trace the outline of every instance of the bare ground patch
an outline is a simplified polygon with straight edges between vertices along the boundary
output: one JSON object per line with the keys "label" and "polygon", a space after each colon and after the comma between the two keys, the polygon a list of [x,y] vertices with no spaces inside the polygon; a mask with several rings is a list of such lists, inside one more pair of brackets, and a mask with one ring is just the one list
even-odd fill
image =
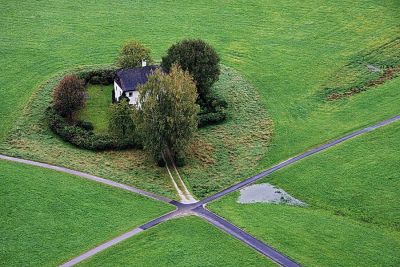
{"label": "bare ground patch", "polygon": [[325,83],[321,92],[320,93],[325,100],[332,101],[351,96],[376,87],[383,84],[388,81],[400,76],[400,37],[397,37],[369,51],[364,51],[352,57],[346,65],[341,68],[329,79]]}

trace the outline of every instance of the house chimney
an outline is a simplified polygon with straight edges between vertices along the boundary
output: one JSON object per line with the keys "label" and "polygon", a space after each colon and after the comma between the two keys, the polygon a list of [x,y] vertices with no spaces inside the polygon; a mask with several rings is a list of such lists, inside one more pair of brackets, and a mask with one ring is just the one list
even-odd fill
{"label": "house chimney", "polygon": [[146,67],[147,65],[147,61],[146,60],[142,60],[142,67]]}

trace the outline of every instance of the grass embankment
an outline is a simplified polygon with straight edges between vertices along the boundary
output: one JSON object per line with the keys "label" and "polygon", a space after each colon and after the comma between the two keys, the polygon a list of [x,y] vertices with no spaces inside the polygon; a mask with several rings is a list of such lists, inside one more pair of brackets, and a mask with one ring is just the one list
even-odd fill
{"label": "grass embankment", "polygon": [[213,90],[223,97],[229,104],[227,111],[227,121],[220,125],[210,126],[200,129],[195,138],[187,165],[180,169],[181,174],[185,177],[193,192],[200,198],[202,198],[232,184],[233,182],[241,180],[250,175],[267,150],[270,142],[272,130],[272,123],[261,103],[259,95],[254,87],[253,87],[236,72],[223,66],[219,82],[216,83]]}
{"label": "grass embankment", "polygon": [[285,168],[259,182],[268,182],[282,188],[295,197],[309,204],[310,208],[304,208],[281,205],[257,204],[244,205],[236,203],[238,192],[210,205],[211,209],[305,265],[318,266],[398,266],[400,262],[398,255],[400,254],[400,212],[398,208],[398,191],[400,184],[398,177],[398,160],[400,156],[400,122],[390,125],[347,142]]}
{"label": "grass embankment", "polygon": [[188,266],[275,266],[273,263],[258,253],[200,219],[196,217],[191,216],[189,217],[181,218],[168,221],[154,228],[141,233],[127,240],[120,244],[105,251],[82,263],[81,266]]}
{"label": "grass embankment", "polygon": [[0,212],[1,216],[0,225],[0,266],[55,266],[101,243],[106,241],[166,212],[173,210],[173,207],[135,194],[106,186],[74,176],[50,170],[0,160]]}
{"label": "grass embankment", "polygon": [[[251,173],[255,164],[263,157],[270,139],[271,127],[271,122],[263,108],[256,90],[233,70],[222,66],[222,72],[220,80],[215,86],[215,91],[229,102],[228,117],[227,123],[219,125],[207,127],[199,131],[191,148],[191,156],[186,167],[182,169],[182,174],[195,194],[200,197],[223,188],[231,183]],[[51,80],[42,87],[28,105],[10,135],[8,142],[0,146],[7,154],[47,162],[80,170],[135,186],[174,198],[175,192],[166,170],[155,165],[151,157],[144,150],[136,150],[93,152],[76,148],[69,144],[62,141],[48,129],[44,113],[51,100],[51,90],[58,81],[58,78]],[[87,106],[82,112],[81,119],[93,122],[98,131],[104,126],[109,109],[111,95],[108,91],[110,87],[89,86]]]}
{"label": "grass embankment", "polygon": [[87,99],[86,106],[80,112],[80,119],[86,121],[91,122],[94,128],[93,132],[102,133],[107,132],[108,128],[109,116],[109,108],[112,102],[111,94],[114,86],[110,85],[105,86],[103,85],[91,85],[90,83],[86,89],[87,95]]}
{"label": "grass embankment", "polygon": [[[122,43],[129,38],[137,38],[154,50],[153,57],[159,59],[173,42],[187,37],[202,38],[214,45],[220,54],[224,64],[236,69],[257,88],[275,124],[274,140],[259,169],[299,153],[310,147],[354,129],[377,121],[400,112],[399,100],[399,79],[350,99],[326,104],[315,96],[332,76],[361,51],[372,51],[399,35],[400,8],[397,1],[389,0],[382,2],[367,0],[361,3],[347,0],[329,1],[282,1],[270,0],[244,1],[240,0],[227,2],[207,0],[199,2],[149,1],[140,0],[134,5],[129,1],[120,1],[113,5],[112,12],[108,1],[98,1],[94,4],[88,1],[68,2],[57,0],[50,3],[39,1],[7,3],[0,11],[0,23],[3,29],[0,41],[1,52],[0,65],[5,66],[0,79],[3,88],[0,92],[0,114],[1,120],[0,139],[5,138],[28,99],[40,83],[56,72],[85,64],[101,64],[113,62]],[[168,26],[160,28],[159,21]]]}

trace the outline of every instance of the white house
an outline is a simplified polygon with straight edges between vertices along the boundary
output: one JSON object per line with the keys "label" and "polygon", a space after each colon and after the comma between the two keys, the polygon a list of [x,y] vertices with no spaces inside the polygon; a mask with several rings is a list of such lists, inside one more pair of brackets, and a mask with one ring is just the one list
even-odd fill
{"label": "white house", "polygon": [[142,84],[146,83],[148,79],[148,75],[150,74],[158,68],[157,66],[147,66],[145,61],[142,62],[142,67],[133,68],[127,69],[121,69],[117,71],[114,81],[114,92],[115,100],[119,101],[122,95],[124,95],[129,98],[129,104],[136,104],[138,98],[139,92],[137,91],[137,87]]}

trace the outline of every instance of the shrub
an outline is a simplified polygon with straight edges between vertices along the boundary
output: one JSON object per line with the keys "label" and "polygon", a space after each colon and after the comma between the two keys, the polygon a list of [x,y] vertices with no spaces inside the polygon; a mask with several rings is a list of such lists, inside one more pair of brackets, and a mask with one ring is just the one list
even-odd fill
{"label": "shrub", "polygon": [[116,138],[132,138],[135,134],[135,126],[133,120],[133,114],[132,109],[129,104],[129,100],[123,99],[119,102],[111,105],[110,109],[109,132]]}
{"label": "shrub", "polygon": [[95,134],[92,132],[84,129],[75,124],[69,124],[64,118],[57,114],[53,108],[49,107],[46,112],[47,121],[50,129],[62,139],[78,147],[90,150],[99,151],[114,149],[141,148],[141,143],[136,140],[126,138],[124,139],[114,139],[111,135],[107,134]]}
{"label": "shrub", "polygon": [[150,55],[151,51],[147,48],[138,42],[136,41],[129,41],[123,45],[122,49],[121,49],[119,57],[117,61],[117,65],[122,68],[127,68],[140,67],[143,59],[144,60],[148,61],[148,63],[152,63],[152,59]]}
{"label": "shrub", "polygon": [[116,69],[111,67],[109,67],[105,69],[101,69],[86,71],[82,71],[77,73],[77,77],[85,81],[85,83],[108,85],[113,83],[116,71]]}
{"label": "shrub", "polygon": [[76,125],[77,126],[87,131],[93,131],[94,128],[92,123],[87,121],[83,121],[81,120],[77,122]]}
{"label": "shrub", "polygon": [[198,125],[199,128],[204,127],[208,125],[217,124],[222,122],[226,119],[227,115],[226,113],[226,109],[228,106],[227,102],[216,95],[208,94],[206,99],[202,100],[200,103],[200,105],[202,109],[200,113],[198,115],[199,120]]}
{"label": "shrub", "polygon": [[162,58],[161,66],[165,71],[169,72],[173,64],[176,63],[180,65],[182,69],[189,72],[195,80],[198,92],[200,98],[205,99],[212,85],[219,79],[220,71],[220,67],[219,65],[220,59],[213,47],[201,40],[195,40],[187,39],[189,40],[184,40],[173,45],[167,50],[167,55]]}
{"label": "shrub", "polygon": [[130,100],[128,96],[127,97],[125,93],[123,93],[119,98],[119,102],[125,101],[129,103]]}
{"label": "shrub", "polygon": [[200,128],[208,125],[217,124],[225,120],[226,118],[226,113],[222,110],[218,112],[213,112],[201,114],[198,115],[199,120],[198,123],[198,127]]}
{"label": "shrub", "polygon": [[53,97],[53,105],[58,114],[72,121],[75,113],[85,106],[85,93],[84,84],[83,80],[79,79],[75,76],[71,75],[67,75],[61,80],[59,84],[55,89]]}

